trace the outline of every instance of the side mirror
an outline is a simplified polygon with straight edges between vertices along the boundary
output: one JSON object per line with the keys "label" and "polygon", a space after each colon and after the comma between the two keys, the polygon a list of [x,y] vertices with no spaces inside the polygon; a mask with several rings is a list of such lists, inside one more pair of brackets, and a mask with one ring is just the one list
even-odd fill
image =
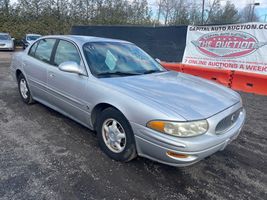
{"label": "side mirror", "polygon": [[161,63],[161,60],[157,58],[156,59],[155,58],[156,62]]}
{"label": "side mirror", "polygon": [[66,61],[68,62],[64,62],[62,63],[58,66],[59,70],[66,72],[80,74],[78,75],[83,74],[84,74],[82,70],[81,70],[79,65],[75,62],[71,61]]}

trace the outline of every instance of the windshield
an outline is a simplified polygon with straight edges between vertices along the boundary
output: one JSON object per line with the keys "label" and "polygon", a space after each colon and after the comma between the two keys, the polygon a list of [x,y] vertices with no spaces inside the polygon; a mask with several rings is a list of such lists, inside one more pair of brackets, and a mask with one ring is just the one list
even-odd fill
{"label": "windshield", "polygon": [[0,40],[11,40],[11,37],[10,36],[6,34],[7,35],[0,35]]}
{"label": "windshield", "polygon": [[166,71],[163,67],[152,58],[146,53],[135,45],[129,43],[107,42],[93,42],[91,43],[86,43],[83,47],[84,53],[87,61],[93,74],[98,77],[126,76],[131,75],[136,75],[152,73],[156,73]]}
{"label": "windshield", "polygon": [[33,41],[36,40],[42,36],[27,36],[27,40],[29,41]]}

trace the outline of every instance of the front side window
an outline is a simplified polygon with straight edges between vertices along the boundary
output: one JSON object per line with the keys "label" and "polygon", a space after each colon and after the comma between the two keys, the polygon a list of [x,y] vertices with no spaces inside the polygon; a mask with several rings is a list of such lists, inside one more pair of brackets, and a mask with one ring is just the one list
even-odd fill
{"label": "front side window", "polygon": [[81,59],[78,51],[74,44],[71,43],[67,41],[61,40],[60,40],[57,47],[56,54],[55,52],[54,64],[57,66],[64,62],[71,61],[75,62],[79,65],[80,65]]}
{"label": "front side window", "polygon": [[39,41],[39,45],[38,45],[36,50],[35,53],[35,58],[36,58],[44,62],[45,62],[49,63],[50,61],[51,55],[54,45],[56,41],[56,39],[43,39]]}
{"label": "front side window", "polygon": [[93,42],[89,43],[86,43],[83,47],[84,54],[93,74],[98,77],[106,77],[119,76],[136,75],[152,73],[167,71],[165,69],[145,52],[135,45],[130,43],[116,42]]}

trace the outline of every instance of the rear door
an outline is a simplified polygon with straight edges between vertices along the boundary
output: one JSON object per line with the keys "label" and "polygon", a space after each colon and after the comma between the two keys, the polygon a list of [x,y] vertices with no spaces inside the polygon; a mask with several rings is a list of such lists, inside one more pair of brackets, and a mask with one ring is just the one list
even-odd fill
{"label": "rear door", "polygon": [[87,88],[88,76],[86,75],[80,75],[73,73],[65,72],[61,71],[58,67],[61,63],[69,61],[75,62],[86,72],[78,47],[73,42],[65,40],[59,40],[54,51],[52,58],[53,66],[48,67],[48,74],[47,78],[50,100],[51,104],[55,105],[60,111],[79,122],[88,125],[89,119],[89,115],[87,107],[87,102],[85,98],[86,88]]}
{"label": "rear door", "polygon": [[27,56],[26,56],[22,62],[23,67],[31,92],[34,98],[38,100],[45,101],[45,103],[48,99],[47,90],[47,69],[51,64],[50,62],[53,49],[56,42],[56,39],[44,39],[37,41],[30,49]]}

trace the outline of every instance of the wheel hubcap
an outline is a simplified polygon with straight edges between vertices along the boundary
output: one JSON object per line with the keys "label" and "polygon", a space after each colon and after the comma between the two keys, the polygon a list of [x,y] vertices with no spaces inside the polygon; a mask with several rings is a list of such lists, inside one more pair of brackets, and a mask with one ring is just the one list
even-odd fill
{"label": "wheel hubcap", "polygon": [[116,153],[120,153],[121,152],[125,149],[126,143],[126,135],[123,128],[119,122],[114,119],[106,119],[102,126],[102,136],[107,147],[112,151]]}
{"label": "wheel hubcap", "polygon": [[23,98],[26,99],[28,98],[28,93],[27,95],[28,91],[27,85],[25,79],[21,79],[20,84],[20,91]]}

